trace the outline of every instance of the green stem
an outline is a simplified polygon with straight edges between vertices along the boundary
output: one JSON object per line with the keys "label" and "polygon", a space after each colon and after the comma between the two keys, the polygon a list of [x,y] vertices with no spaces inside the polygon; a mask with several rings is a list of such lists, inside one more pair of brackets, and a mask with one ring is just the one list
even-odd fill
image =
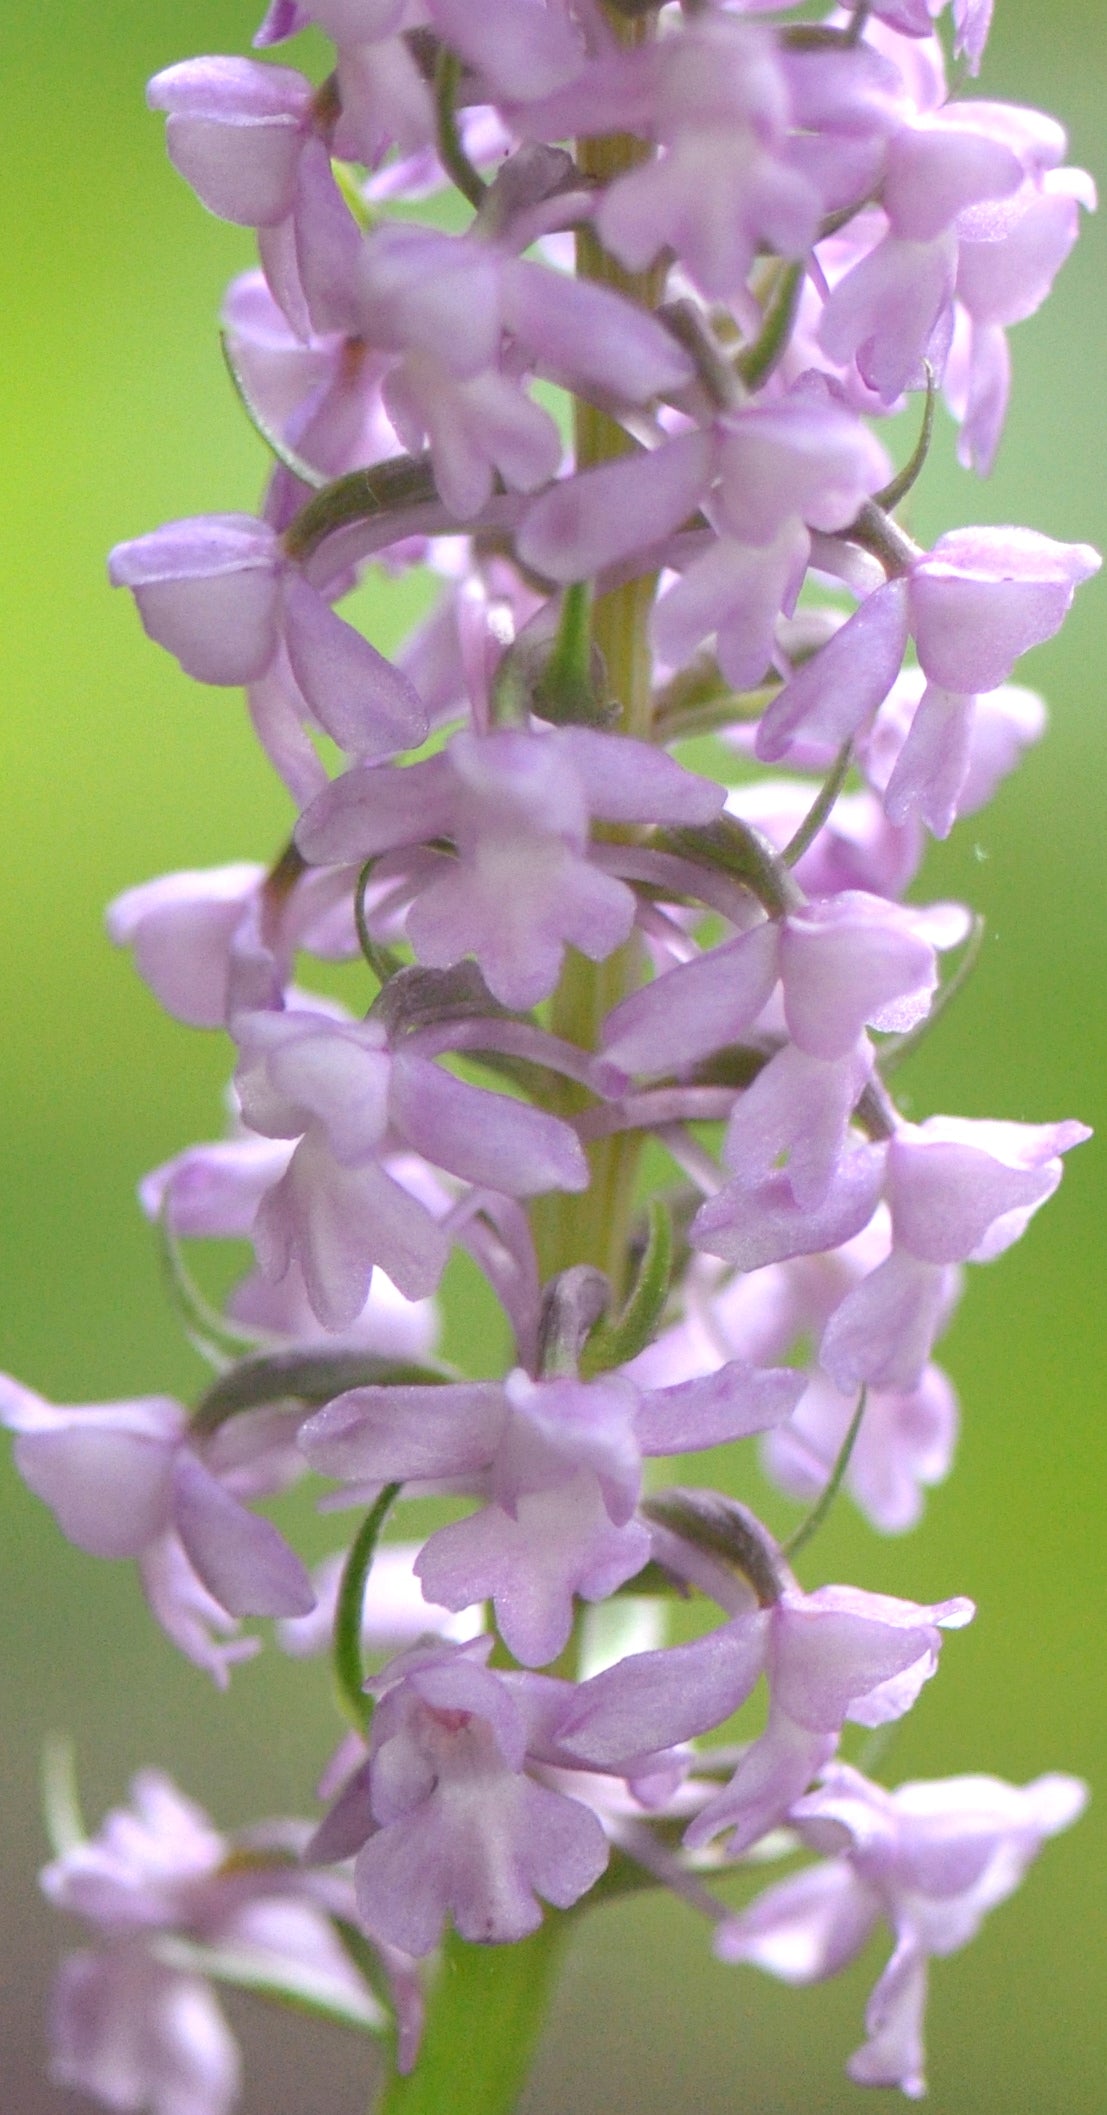
{"label": "green stem", "polygon": [[435,78],[435,100],[438,154],[446,172],[468,201],[479,211],[487,194],[487,187],[465,153],[456,119],[456,98],[461,76],[461,60],[443,43],[438,54]]}
{"label": "green stem", "polygon": [[354,894],[354,914],[359,943],[363,956],[382,988],[402,965],[401,959],[391,950],[376,943],[369,931],[366,912],[366,893],[376,862],[375,854],[365,862],[359,874]]}
{"label": "green stem", "polygon": [[934,369],[929,361],[924,361],[926,380],[926,395],[923,418],[919,439],[911,456],[901,472],[882,490],[875,495],[876,504],[890,514],[909,493],[925,466],[932,439],[937,390]]}
{"label": "green stem", "polygon": [[515,1944],[487,1947],[470,1944],[451,1933],[444,1944],[441,1962],[428,2007],[427,2025],[417,2066],[409,2075],[387,2077],[373,2115],[509,2115],[526,2081],[569,1928],[569,1918],[548,1910],[540,1930]]}
{"label": "green stem", "polygon": [[[532,1212],[542,1274],[550,1275],[575,1263],[590,1263],[606,1272],[618,1300],[626,1287],[629,1237],[641,1138],[626,1133],[601,1140],[589,1147],[590,1183],[586,1192],[540,1199]],[[652,660],[647,633],[657,580],[651,575],[633,580],[593,600],[591,615],[591,647],[602,657],[608,697],[619,710],[619,730],[642,741],[652,739]],[[600,965],[572,954],[551,1005],[551,1032],[594,1051],[604,1017],[642,978],[641,948],[633,940]],[[577,233],[577,267],[580,277],[608,287],[649,308],[656,308],[664,277],[664,266],[630,273],[605,250],[590,225]],[[596,407],[578,400],[573,407],[577,466],[581,470],[618,459],[636,446],[621,426]],[[579,140],[576,156],[583,175],[602,187],[651,156],[650,144],[629,134]],[[608,10],[606,19],[619,42],[630,47],[649,41],[657,30],[655,13],[628,19]],[[566,1093],[560,1113],[570,1115],[582,1102]]]}
{"label": "green stem", "polygon": [[763,312],[761,328],[756,339],[742,349],[735,362],[736,371],[747,390],[754,391],[763,385],[786,351],[794,325],[806,272],[802,264],[786,266],[781,264]]}
{"label": "green stem", "polygon": [[[605,658],[610,694],[622,708],[622,730],[640,739],[650,739],[652,715],[651,672],[647,625],[656,587],[653,576],[631,581],[597,599],[592,610],[592,639]],[[577,233],[577,269],[580,277],[608,287],[649,308],[656,308],[664,280],[664,266],[655,266],[644,272],[629,272],[604,249],[591,225],[585,225]],[[577,468],[586,469],[634,451],[635,444],[621,426],[597,407],[577,399],[574,410]],[[651,157],[650,144],[629,134],[578,141],[577,160],[584,176],[603,186]],[[657,29],[654,15],[631,21],[608,15],[618,41],[630,47],[649,41]]]}
{"label": "green stem", "polygon": [[823,1523],[834,1501],[847,1471],[864,1414],[867,1400],[867,1388],[863,1387],[854,1413],[827,1483],[807,1518],[782,1546],[782,1554],[790,1561],[812,1538]]}
{"label": "green stem", "polygon": [[759,720],[781,686],[776,678],[752,690],[737,694],[722,676],[712,656],[703,653],[675,675],[654,696],[653,739],[664,746],[687,737],[711,732],[738,721]]}
{"label": "green stem", "polygon": [[586,1342],[580,1361],[581,1377],[588,1378],[633,1360],[651,1342],[669,1292],[673,1251],[673,1235],[671,1215],[662,1200],[653,1198],[648,1205],[648,1235],[635,1280],[622,1312],[615,1318],[599,1324]]}
{"label": "green stem", "polygon": [[[640,1134],[625,1132],[601,1139],[588,1148],[590,1179],[588,1190],[574,1194],[551,1192],[535,1201],[531,1215],[541,1274],[545,1280],[575,1263],[589,1263],[607,1274],[615,1300],[621,1300],[626,1289],[630,1224],[633,1216],[635,1175],[642,1142]],[[600,1027],[607,1014],[639,980],[639,951],[633,940],[598,966],[576,955],[570,958],[552,1002],[550,1026],[553,1033],[591,1051],[598,1047]],[[556,1090],[557,1113],[569,1117],[585,1105],[584,1091],[565,1080]]]}
{"label": "green stem", "polygon": [[220,1374],[239,1357],[258,1350],[258,1336],[234,1330],[206,1299],[195,1282],[185,1262],[165,1205],[156,1222],[156,1233],[167,1292],[187,1337],[197,1352]]}
{"label": "green stem", "polygon": [[338,1692],[344,1709],[358,1731],[364,1733],[372,1711],[371,1701],[364,1693],[365,1670],[361,1651],[361,1628],[365,1589],[381,1529],[401,1486],[395,1481],[384,1487],[362,1525],[348,1555],[341,1582],[336,1611],[333,1641],[333,1665]]}
{"label": "green stem", "polygon": [[796,865],[814,841],[828,819],[848,776],[852,760],[852,741],[847,741],[840,750],[828,776],[804,819],[780,855],[782,863],[790,868]]}

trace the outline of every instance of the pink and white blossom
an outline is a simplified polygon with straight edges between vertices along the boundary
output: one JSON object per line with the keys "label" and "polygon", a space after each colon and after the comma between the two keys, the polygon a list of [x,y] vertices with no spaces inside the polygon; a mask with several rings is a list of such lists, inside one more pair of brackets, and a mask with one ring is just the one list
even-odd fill
{"label": "pink and white blossom", "polygon": [[[137,1561],[149,1607],[173,1643],[219,1684],[261,1645],[242,1620],[272,1615],[291,1660],[329,1649],[350,1729],[318,1785],[325,1818],[222,1834],[153,1772],[90,1842],[56,1798],[46,1894],[91,1930],[58,1979],[51,2027],[54,2077],[134,2115],[231,2115],[240,2067],[210,1983],[221,1975],[388,2037],[388,2064],[409,2071],[422,2033],[421,1963],[452,1930],[463,1941],[428,1994],[448,2007],[477,1945],[515,1945],[593,1890],[662,1883],[714,1922],[717,1952],[801,1983],[838,1971],[884,1920],[895,1937],[850,2075],[921,2095],[927,1961],[960,1948],[1084,1799],[1076,1780],[963,1778],[884,1791],[835,1757],[846,1726],[888,1726],[910,1710],[971,1601],[918,1602],[793,1574],[840,1485],[880,1533],[906,1532],[952,1464],[958,1400],[931,1356],[971,1263],[999,1257],[1051,1195],[1085,1126],[900,1114],[894,1072],[972,968],[980,926],[960,904],[906,902],[927,841],[982,806],[1044,725],[1041,701],[1009,681],[1021,655],[1053,639],[1099,555],[1018,525],[948,528],[923,549],[895,517],[930,448],[936,388],[959,423],[961,460],[990,469],[1010,397],[1009,327],[1038,309],[1096,197],[1052,118],[950,88],[942,45],[976,74],[992,0],[872,0],[809,22],[784,1],[270,0],[254,48],[330,39],[319,83],[266,57],[198,57],[154,77],[170,158],[211,212],[257,233],[260,269],[235,280],[222,316],[232,376],[274,463],[257,514],[208,512],[120,543],[109,562],[149,634],[200,682],[245,688],[251,725],[299,812],[268,859],[163,875],[116,898],[108,930],[175,1021],[228,1033],[237,1053],[229,1136],[179,1151],[140,1185],[190,1341],[216,1370],[193,1410],[164,1394],[64,1407],[0,1378],[18,1471],[81,1551]],[[323,1511],[368,1510],[314,1576],[259,1506],[311,1471],[332,1480]],[[335,610],[376,565],[389,580],[425,566],[438,591],[410,638],[389,652]],[[444,1361],[436,1293],[455,1248],[501,1312],[478,1320],[470,1373]],[[713,1868],[800,1842],[825,1856],[734,1915],[712,1895]],[[772,1480],[813,1509],[783,1546],[730,1491],[748,1437]],[[182,1243],[252,1242],[255,1262],[217,1310],[188,1271]],[[923,441],[898,475],[875,424],[926,388]],[[657,1488],[652,1463],[731,1449],[720,1489]],[[686,739],[707,733],[729,744],[737,786],[685,766]],[[421,1542],[393,1542],[393,1506],[446,1502]],[[755,1699],[736,1746],[689,1749]],[[476,2108],[486,2041],[477,2016],[463,2021]],[[297,985],[305,954],[327,964],[326,995]],[[666,1607],[689,1602],[683,1643],[667,1643]],[[522,2042],[532,1997],[513,1983]]]}
{"label": "pink and white blossom", "polygon": [[1047,1839],[1073,1823],[1084,1807],[1087,1789],[1076,1779],[1053,1773],[1020,1788],[983,1775],[907,1784],[890,1793],[840,1762],[824,1771],[820,1788],[797,1802],[789,1818],[807,1846],[832,1855],[772,1888],[716,1931],[715,1950],[723,1960],[750,1962],[791,1983],[810,1983],[836,1972],[857,1956],[880,1921],[890,1924],[896,1947],[872,1994],[866,2014],[867,2041],[847,2066],[856,2083],[898,2087],[911,2099],[926,2092],[922,2030],[929,1958],[952,1954],[973,1939],[985,1915],[1014,1891]]}
{"label": "pink and white blossom", "polygon": [[803,1384],[789,1369],[762,1370],[733,1361],[708,1379],[644,1392],[618,1373],[585,1383],[556,1378],[535,1381],[519,1370],[500,1383],[356,1389],[337,1398],[303,1427],[300,1442],[311,1466],[356,1484],[446,1482],[484,1497],[480,1510],[431,1534],[415,1567],[428,1599],[457,1611],[491,1598],[502,1637],[523,1665],[544,1666],[560,1654],[572,1630],[574,1596],[601,1601],[642,1568],[650,1553],[649,1532],[636,1515],[644,1458],[707,1448],[766,1429],[793,1411]]}

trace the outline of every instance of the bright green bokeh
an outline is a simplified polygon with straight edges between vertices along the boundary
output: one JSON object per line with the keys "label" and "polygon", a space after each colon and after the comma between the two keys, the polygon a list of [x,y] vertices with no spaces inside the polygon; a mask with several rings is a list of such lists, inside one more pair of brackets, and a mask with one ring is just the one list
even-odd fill
{"label": "bright green bokeh", "polygon": [[[132,1187],[148,1166],[219,1129],[226,1047],[169,1023],[102,935],[101,906],[124,886],[167,869],[271,854],[289,829],[290,807],[253,746],[238,697],[191,684],[143,638],[128,598],[108,594],[102,562],[108,545],[180,514],[254,505],[264,463],[222,376],[212,326],[226,278],[250,261],[247,238],[207,218],[168,168],[141,90],[149,73],[181,56],[245,49],[261,0],[59,0],[39,9],[4,7],[3,481],[4,923],[2,1365],[60,1400],[195,1387],[199,1369],[171,1323]],[[976,1274],[943,1354],[963,1396],[965,1432],[956,1473],[914,1538],[882,1544],[842,1508],[801,1566],[807,1584],[833,1577],[929,1599],[966,1590],[980,1602],[977,1625],[947,1642],[941,1673],[898,1738],[891,1776],[989,1769],[1020,1779],[1059,1766],[1104,1783],[1104,1195],[1100,1146],[1073,1155],[1059,1196],[1005,1261]],[[336,1733],[324,1671],[267,1657],[239,1673],[228,1702],[176,1658],[145,1617],[130,1567],[98,1565],[68,1548],[4,1462],[5,1697],[3,2107],[27,2115],[86,2105],[40,2081],[48,1970],[63,1936],[39,1905],[33,1875],[41,1854],[34,1773],[44,1732],[72,1730],[93,1816],[146,1761],[168,1766],[228,1824],[268,1809],[309,1809],[312,1783]],[[907,1077],[913,1111],[1104,1121],[1107,994],[1104,893],[1107,745],[1099,686],[1107,602],[1100,582],[1083,591],[1063,637],[1024,665],[1054,706],[1053,733],[994,804],[930,861],[925,893],[963,895],[988,913],[991,938],[972,989]],[[530,2115],[723,2115],[724,2109],[842,2111],[862,2102],[841,2077],[875,1967],[808,1994],[715,1965],[688,1915],[661,1904],[602,1913],[579,1943],[527,2107]],[[929,2033],[934,2115],[989,2115],[1010,2109],[1099,2115],[1104,2071],[1103,1814],[1094,1806],[968,1954],[936,1970]],[[971,520],[1024,521],[1057,536],[1107,542],[1101,379],[1107,278],[1102,231],[1092,222],[1047,311],[1015,333],[1016,396],[999,470],[983,488],[955,470],[946,426],[916,507],[920,533]],[[1101,0],[1001,0],[983,90],[1054,110],[1070,125],[1076,161],[1101,160],[1107,71]],[[237,2007],[250,2054],[245,2115],[354,2115],[367,2101],[361,2045]],[[388,645],[399,623],[382,591],[378,637]],[[315,1550],[330,1537],[303,1514]]]}

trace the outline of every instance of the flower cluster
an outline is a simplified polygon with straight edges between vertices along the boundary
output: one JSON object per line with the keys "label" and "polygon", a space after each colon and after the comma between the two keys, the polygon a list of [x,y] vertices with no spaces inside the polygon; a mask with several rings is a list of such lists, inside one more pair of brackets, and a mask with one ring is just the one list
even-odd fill
{"label": "flower cluster", "polygon": [[[847,1727],[881,1728],[906,1714],[971,1602],[919,1605],[837,1583],[804,1589],[790,1564],[842,1484],[878,1531],[907,1530],[953,1457],[958,1405],[932,1354],[970,1264],[999,1256],[1055,1188],[1083,1125],[901,1116],[892,1074],[969,969],[980,932],[961,905],[905,901],[926,841],[981,805],[1044,725],[1040,701],[1011,680],[1021,653],[1055,634],[1097,555],[1020,527],[953,529],[921,548],[895,512],[924,465],[939,390],[977,471],[994,458],[1008,394],[1007,328],[1040,305],[1094,195],[1051,118],[950,90],[939,30],[970,77],[987,39],[984,1],[872,0],[801,24],[779,0],[273,0],[248,57],[187,60],[150,83],[173,162],[210,212],[257,232],[260,263],[228,292],[223,343],[244,406],[275,457],[260,512],[177,521],[117,547],[110,564],[150,636],[203,683],[245,687],[253,725],[298,814],[273,864],[168,875],[116,901],[108,929],[173,1016],[229,1036],[235,1055],[230,1135],[187,1149],[143,1184],[193,1335],[217,1370],[194,1411],[162,1396],[64,1409],[0,1382],[20,1473],[82,1550],[137,1561],[151,1610],[177,1645],[220,1683],[259,1643],[242,1621],[273,1616],[287,1652],[332,1649],[352,1728],[323,1777],[324,1818],[224,1839],[162,1779],[138,1779],[135,1810],[62,1847],[43,1884],[99,1941],[64,1967],[54,2010],[55,2073],[120,2109],[223,2115],[236,2097],[236,2057],[206,1979],[241,1981],[389,2035],[401,2070],[417,2061],[425,1958],[444,1941],[517,1943],[596,1886],[668,1884],[713,1921],[718,1954],[806,1982],[851,1960],[882,1916],[896,1937],[851,2075],[920,2093],[926,1958],[962,1945],[1083,1795],[1053,1776],[1020,1791],[980,1776],[886,1791],[840,1757]],[[467,1377],[438,1357],[438,1287],[457,1247],[483,1272],[504,1313],[507,1358]],[[438,603],[393,659],[335,608],[373,565],[394,574],[424,564],[439,575]],[[311,1475],[365,1519],[315,1580],[257,1502]],[[735,1914],[704,1883],[768,1843],[829,1853]],[[784,1542],[730,1492],[751,1437],[778,1486],[816,1511]],[[251,1269],[219,1314],[194,1289],[182,1245],[226,1237],[253,1243]],[[403,1497],[442,1500],[438,1526],[413,1550],[377,1538]],[[321,83],[268,56],[315,24],[335,45]],[[898,472],[874,426],[916,399],[921,443]],[[293,981],[302,955],[345,964],[350,1009]],[[689,1488],[674,1465],[728,1447],[727,1489]],[[765,1678],[763,1730],[715,1740]],[[695,1601],[694,1635],[665,1642],[670,1595]],[[645,1140],[664,1171],[648,1199],[639,1180]],[[686,743],[716,734],[716,778]]]}

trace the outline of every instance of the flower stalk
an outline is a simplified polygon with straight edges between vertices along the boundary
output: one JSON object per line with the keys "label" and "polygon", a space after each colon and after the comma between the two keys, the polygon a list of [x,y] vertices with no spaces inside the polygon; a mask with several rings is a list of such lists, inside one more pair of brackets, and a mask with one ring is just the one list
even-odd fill
{"label": "flower stalk", "polygon": [[373,2115],[458,2115],[510,2115],[527,2080],[569,1936],[569,1918],[551,1914],[536,1933],[510,1947],[477,1947],[451,1934],[444,1945],[428,2004],[427,2025],[418,2067],[407,2075],[393,2071],[373,2105]]}

